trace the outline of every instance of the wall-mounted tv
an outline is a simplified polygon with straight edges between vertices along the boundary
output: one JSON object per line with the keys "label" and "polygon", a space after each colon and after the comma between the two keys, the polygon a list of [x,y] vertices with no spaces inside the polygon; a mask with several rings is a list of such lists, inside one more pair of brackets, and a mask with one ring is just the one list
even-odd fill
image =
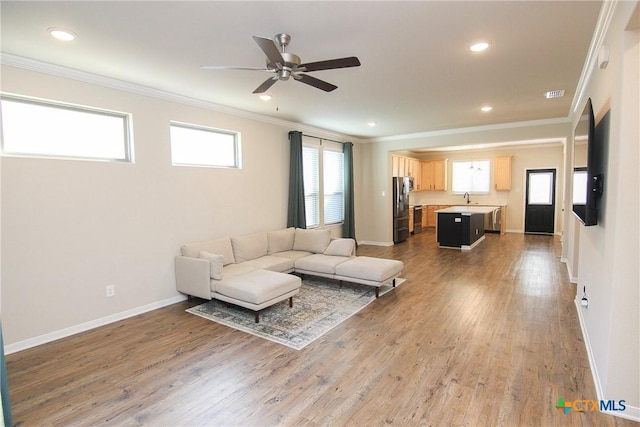
{"label": "wall-mounted tv", "polygon": [[[574,134],[574,153],[575,165],[573,177],[573,212],[585,226],[598,225],[598,201],[603,191],[603,182],[604,178],[603,167],[603,149],[604,141],[608,136],[608,113],[598,125],[599,129],[596,128],[591,98],[587,101],[579,121],[576,126]],[[581,151],[584,155],[580,156]]]}

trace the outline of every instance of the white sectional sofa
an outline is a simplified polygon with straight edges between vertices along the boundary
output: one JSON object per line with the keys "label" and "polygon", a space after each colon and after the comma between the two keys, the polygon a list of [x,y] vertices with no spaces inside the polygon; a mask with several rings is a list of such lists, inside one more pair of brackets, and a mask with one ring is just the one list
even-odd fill
{"label": "white sectional sofa", "polygon": [[258,319],[258,310],[288,298],[292,305],[292,296],[298,293],[300,286],[300,278],[285,273],[307,274],[375,286],[377,298],[379,286],[389,283],[394,283],[404,267],[401,261],[355,256],[355,240],[343,238],[332,239],[328,230],[287,229],[256,233],[238,237],[229,237],[182,245],[181,254],[175,257],[176,286],[178,291],[187,295],[207,299],[218,299],[233,303],[256,311],[256,323]]}

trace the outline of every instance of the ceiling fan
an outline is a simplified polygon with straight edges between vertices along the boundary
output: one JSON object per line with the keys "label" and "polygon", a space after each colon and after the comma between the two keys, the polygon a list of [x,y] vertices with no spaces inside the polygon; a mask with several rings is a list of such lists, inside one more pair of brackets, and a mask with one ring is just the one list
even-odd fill
{"label": "ceiling fan", "polygon": [[216,70],[228,69],[233,70],[247,70],[274,73],[274,76],[269,78],[252,92],[256,94],[264,93],[279,80],[285,81],[292,77],[296,80],[327,92],[335,90],[337,86],[304,73],[315,71],[361,66],[358,57],[348,57],[308,63],[301,63],[301,58],[284,50],[291,40],[291,36],[287,34],[277,34],[273,40],[264,37],[252,36],[267,57],[266,68],[229,66],[202,66],[201,69]]}

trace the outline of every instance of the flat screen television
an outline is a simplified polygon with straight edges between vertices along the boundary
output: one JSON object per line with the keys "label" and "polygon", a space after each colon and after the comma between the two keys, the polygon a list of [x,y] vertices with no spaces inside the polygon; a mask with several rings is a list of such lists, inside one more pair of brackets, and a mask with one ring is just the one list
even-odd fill
{"label": "flat screen television", "polygon": [[[600,129],[596,128],[591,98],[588,98],[580,119],[576,126],[574,136],[574,157],[578,166],[574,168],[573,179],[573,212],[580,221],[586,226],[598,225],[598,202],[603,190],[603,146],[604,140],[608,135],[608,112],[606,124],[604,118],[599,125]],[[578,153],[583,149],[586,153],[586,159],[582,159],[585,166],[581,166],[578,162]]]}

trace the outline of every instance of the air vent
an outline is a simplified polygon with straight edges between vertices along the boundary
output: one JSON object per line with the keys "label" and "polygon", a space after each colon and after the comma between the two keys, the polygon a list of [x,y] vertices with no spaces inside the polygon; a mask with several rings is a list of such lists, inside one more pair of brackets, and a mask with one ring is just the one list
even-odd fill
{"label": "air vent", "polygon": [[545,97],[548,99],[557,98],[564,96],[565,90],[552,90],[554,91],[549,91],[545,93]]}

